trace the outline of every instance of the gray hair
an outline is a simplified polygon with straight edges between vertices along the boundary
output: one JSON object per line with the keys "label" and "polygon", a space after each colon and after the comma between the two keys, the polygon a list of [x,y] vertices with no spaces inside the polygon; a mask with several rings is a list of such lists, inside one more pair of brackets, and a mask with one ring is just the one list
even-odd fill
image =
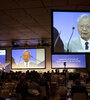
{"label": "gray hair", "polygon": [[78,18],[77,22],[80,23],[81,20],[85,18],[90,20],[90,16],[87,14],[83,14]]}
{"label": "gray hair", "polygon": [[24,50],[23,55],[25,52],[29,52],[30,54],[31,55],[30,51],[26,50]]}

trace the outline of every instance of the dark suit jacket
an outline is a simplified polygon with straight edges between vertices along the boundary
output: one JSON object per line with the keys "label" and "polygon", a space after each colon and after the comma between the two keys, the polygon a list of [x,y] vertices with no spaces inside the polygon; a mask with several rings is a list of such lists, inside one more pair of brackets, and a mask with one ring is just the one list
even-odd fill
{"label": "dark suit jacket", "polygon": [[[57,29],[53,27],[53,35],[54,41],[53,39],[54,44],[53,44],[54,48],[54,52],[57,53],[64,52],[64,46],[62,41],[60,37],[58,39],[56,43],[56,45],[55,42],[56,40],[59,35],[59,33]],[[55,44],[55,47],[54,45]]]}

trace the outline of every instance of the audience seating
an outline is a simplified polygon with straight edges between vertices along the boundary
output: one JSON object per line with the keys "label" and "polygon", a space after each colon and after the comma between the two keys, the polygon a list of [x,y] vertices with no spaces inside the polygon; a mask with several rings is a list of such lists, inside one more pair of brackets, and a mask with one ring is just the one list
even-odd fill
{"label": "audience seating", "polygon": [[73,93],[72,100],[88,100],[87,97],[88,96],[84,93]]}

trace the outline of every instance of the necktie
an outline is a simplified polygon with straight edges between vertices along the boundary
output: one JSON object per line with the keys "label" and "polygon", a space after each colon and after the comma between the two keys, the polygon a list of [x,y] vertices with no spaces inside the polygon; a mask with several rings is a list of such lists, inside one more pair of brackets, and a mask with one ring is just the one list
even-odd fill
{"label": "necktie", "polygon": [[26,63],[26,67],[28,67],[28,63]]}
{"label": "necktie", "polygon": [[85,48],[87,51],[89,47],[88,44],[90,43],[86,42],[85,43]]}

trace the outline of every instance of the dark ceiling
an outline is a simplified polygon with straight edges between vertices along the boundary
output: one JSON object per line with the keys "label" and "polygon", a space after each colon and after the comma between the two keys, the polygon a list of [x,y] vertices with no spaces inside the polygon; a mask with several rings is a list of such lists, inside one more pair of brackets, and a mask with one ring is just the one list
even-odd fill
{"label": "dark ceiling", "polygon": [[42,40],[43,38],[46,42],[50,43],[51,41],[51,9],[56,9],[65,10],[63,9],[70,10],[90,10],[90,0],[56,0],[0,0],[0,46],[12,46],[12,41],[16,41],[20,43],[21,45],[26,44],[26,43],[30,45],[31,44],[36,44]]}

